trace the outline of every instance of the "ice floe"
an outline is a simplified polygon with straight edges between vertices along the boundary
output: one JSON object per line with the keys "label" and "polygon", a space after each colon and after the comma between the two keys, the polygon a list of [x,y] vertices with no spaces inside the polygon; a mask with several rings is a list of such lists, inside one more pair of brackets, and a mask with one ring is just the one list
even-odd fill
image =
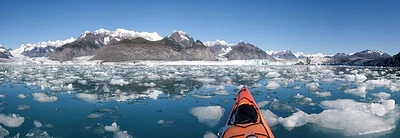
{"label": "ice floe", "polygon": [[372,93],[371,95],[377,98],[385,100],[390,98],[392,96],[388,93],[383,92],[379,92],[377,93]]}
{"label": "ice floe", "polygon": [[280,87],[280,84],[277,83],[273,81],[270,81],[266,86],[267,89],[272,89],[270,90],[276,89]]}
{"label": "ice floe", "polygon": [[274,126],[279,123],[278,118],[278,116],[273,113],[269,110],[261,110],[261,111],[267,122],[270,127]]}
{"label": "ice floe", "polygon": [[306,84],[306,87],[309,91],[314,92],[318,90],[320,86],[319,83],[317,83],[313,82],[313,83]]}
{"label": "ice floe", "polygon": [[280,77],[280,74],[276,72],[268,72],[265,76],[265,77],[270,78],[275,78]]}
{"label": "ice floe", "polygon": [[290,130],[294,127],[302,126],[309,123],[318,127],[311,127],[315,129],[320,129],[326,131],[330,131],[335,130],[344,135],[349,136],[354,136],[374,133],[387,131],[395,128],[399,115],[399,111],[395,111],[395,100],[386,100],[381,103],[367,103],[357,102],[353,100],[347,99],[337,99],[339,100],[322,101],[320,105],[324,109],[321,113],[308,115],[300,110],[288,117],[284,118],[280,117],[278,120],[284,127]]}
{"label": "ice floe", "polygon": [[0,127],[0,138],[3,138],[9,135],[9,131],[4,128],[1,126]]}
{"label": "ice floe", "polygon": [[26,110],[31,109],[31,106],[27,105],[18,105],[16,109],[19,110]]}
{"label": "ice floe", "polygon": [[331,93],[329,92],[320,92],[316,91],[318,92],[313,92],[314,95],[318,97],[327,97],[331,96]]}
{"label": "ice floe", "polygon": [[57,101],[58,98],[55,96],[47,96],[46,94],[42,93],[33,93],[32,96],[33,96],[35,101],[37,101],[41,103],[45,103],[49,102],[49,103]]}
{"label": "ice floe", "polygon": [[0,123],[8,127],[20,127],[25,120],[25,118],[23,117],[18,116],[20,115],[14,114],[7,115],[3,114],[0,114]]}
{"label": "ice floe", "polygon": [[114,132],[114,136],[112,137],[117,138],[134,138],[130,135],[129,135],[127,131],[116,131],[118,132]]}
{"label": "ice floe", "polygon": [[23,99],[27,97],[23,94],[18,94],[17,97],[21,99]]}
{"label": "ice floe", "polygon": [[286,128],[290,130],[294,128],[295,127],[297,127],[305,125],[307,122],[306,123],[306,118],[308,115],[308,114],[300,110],[294,113],[290,116],[285,118],[279,117],[278,119],[279,123],[283,125]]}
{"label": "ice floe", "polygon": [[78,93],[76,96],[77,99],[89,102],[93,102],[97,101],[98,97],[96,94],[90,94],[82,93]]}
{"label": "ice floe", "polygon": [[208,131],[206,132],[205,133],[203,137],[204,138],[217,138],[219,137],[212,132]]}
{"label": "ice floe", "polygon": [[109,126],[106,125],[104,128],[106,130],[104,131],[115,132],[119,131],[119,127],[116,122],[114,122]]}
{"label": "ice floe", "polygon": [[190,109],[189,112],[192,115],[196,117],[200,121],[198,122],[204,123],[212,127],[214,127],[219,121],[224,114],[225,113],[225,109],[220,106],[208,106],[204,107],[195,107]]}
{"label": "ice floe", "polygon": [[345,93],[347,93],[362,97],[366,97],[366,92],[367,94],[366,87],[365,85],[359,85],[357,88],[349,89],[344,90]]}
{"label": "ice floe", "polygon": [[271,102],[269,101],[260,101],[262,102],[258,102],[257,104],[259,108],[261,108],[265,106]]}
{"label": "ice floe", "polygon": [[112,85],[120,85],[121,86],[129,84],[129,82],[125,81],[122,79],[111,79],[111,81],[109,83]]}
{"label": "ice floe", "polygon": [[34,120],[33,123],[35,127],[39,127],[38,128],[43,126],[42,123],[36,120]]}

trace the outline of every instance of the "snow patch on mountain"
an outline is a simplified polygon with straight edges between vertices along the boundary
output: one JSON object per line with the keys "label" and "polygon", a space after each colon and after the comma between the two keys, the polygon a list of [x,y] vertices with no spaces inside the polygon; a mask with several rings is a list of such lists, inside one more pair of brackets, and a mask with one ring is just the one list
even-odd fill
{"label": "snow patch on mountain", "polygon": [[[76,40],[76,39],[72,37],[65,40],[47,41],[42,41],[37,43],[33,43],[23,44],[18,48],[14,50],[10,51],[13,56],[16,57],[22,57],[24,56],[23,53],[29,51],[35,50],[38,51],[41,49],[45,49],[47,53],[48,50],[52,50],[57,47],[59,47],[68,43],[70,43]],[[49,48],[49,47],[53,47],[54,48]]]}
{"label": "snow patch on mountain", "polygon": [[[100,29],[93,31],[95,32],[86,31],[77,39],[81,39],[85,37],[89,34],[92,33],[95,35],[104,35],[103,43],[108,44],[109,44],[110,40],[112,38],[120,40],[125,39],[133,39],[139,37],[141,37],[147,40],[152,41],[157,41],[162,39],[162,37],[156,32],[137,32],[132,30],[128,30],[120,28],[118,28],[114,31],[107,30],[103,28],[100,28]],[[108,37],[112,37],[110,38]]]}
{"label": "snow patch on mountain", "polygon": [[216,41],[208,41],[204,42],[204,45],[208,47],[217,46],[215,45],[229,46],[233,46],[237,44],[228,44],[226,41],[217,39]]}
{"label": "snow patch on mountain", "polygon": [[328,56],[332,56],[330,55],[326,55],[321,53],[311,54],[306,54],[302,52],[297,52],[293,53],[296,57],[300,59],[301,58],[309,57],[313,57],[322,58]]}

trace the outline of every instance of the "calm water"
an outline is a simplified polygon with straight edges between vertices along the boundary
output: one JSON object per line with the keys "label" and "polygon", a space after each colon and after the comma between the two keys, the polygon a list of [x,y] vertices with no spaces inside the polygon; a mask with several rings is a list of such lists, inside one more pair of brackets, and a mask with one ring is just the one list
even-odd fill
{"label": "calm water", "polygon": [[400,111],[393,101],[399,102],[400,80],[400,72],[395,68],[362,67],[276,66],[246,66],[242,67],[234,66],[100,66],[0,65],[0,127],[0,136],[12,137],[18,135],[22,137],[133,137],[199,137],[208,136],[213,137],[225,123],[233,103],[233,99],[241,85],[247,85],[267,118],[276,137],[400,137],[400,130],[397,126]]}

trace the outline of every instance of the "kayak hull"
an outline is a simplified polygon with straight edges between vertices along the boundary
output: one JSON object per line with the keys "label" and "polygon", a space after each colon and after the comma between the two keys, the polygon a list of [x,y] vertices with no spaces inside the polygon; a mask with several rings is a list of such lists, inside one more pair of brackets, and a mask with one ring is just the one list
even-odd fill
{"label": "kayak hull", "polygon": [[223,130],[221,137],[224,138],[232,138],[241,137],[241,138],[254,136],[258,138],[274,138],[274,136],[264,117],[261,112],[251,94],[249,90],[245,87],[243,87],[238,94],[229,116],[229,118],[226,124],[225,130]]}

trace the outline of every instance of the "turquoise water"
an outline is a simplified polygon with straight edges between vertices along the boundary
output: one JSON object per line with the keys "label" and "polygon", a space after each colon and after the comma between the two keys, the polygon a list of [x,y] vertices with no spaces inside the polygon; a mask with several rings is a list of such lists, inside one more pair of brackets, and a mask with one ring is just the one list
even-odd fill
{"label": "turquoise water", "polygon": [[[241,85],[247,85],[257,102],[269,103],[260,108],[264,111],[270,111],[277,116],[277,123],[271,127],[276,137],[396,137],[400,136],[398,125],[399,110],[396,103],[394,110],[384,103],[391,100],[399,101],[399,72],[397,68],[360,67],[298,66],[146,66],[88,66],[26,65],[1,65],[0,70],[0,103],[0,124],[3,129],[0,133],[9,137],[17,136],[26,137],[44,136],[53,137],[189,137],[201,137],[210,132],[216,134],[225,123],[233,104],[235,96]],[[341,100],[333,105],[341,105],[341,108],[327,108],[326,101],[337,101],[337,99],[351,99],[356,107]],[[284,119],[299,111],[306,113],[305,118],[285,122]],[[199,111],[200,115],[190,111],[197,107],[212,107],[217,110]],[[360,118],[367,118],[360,122],[334,118],[342,116]],[[114,130],[107,129],[114,121],[120,129]],[[323,114],[322,111],[339,111],[339,115]],[[373,94],[379,92],[386,92],[385,99]],[[272,82],[276,82],[279,86],[273,88],[266,86]],[[330,95],[320,96],[316,92],[329,92]],[[19,118],[23,118],[23,122],[12,117],[12,113]],[[23,111],[16,108],[21,105],[26,105]],[[369,124],[376,124],[376,127],[369,127],[362,122]],[[311,88],[309,84],[319,84],[316,88]],[[294,98],[298,94],[307,98]],[[352,90],[360,87],[360,90]]]}

